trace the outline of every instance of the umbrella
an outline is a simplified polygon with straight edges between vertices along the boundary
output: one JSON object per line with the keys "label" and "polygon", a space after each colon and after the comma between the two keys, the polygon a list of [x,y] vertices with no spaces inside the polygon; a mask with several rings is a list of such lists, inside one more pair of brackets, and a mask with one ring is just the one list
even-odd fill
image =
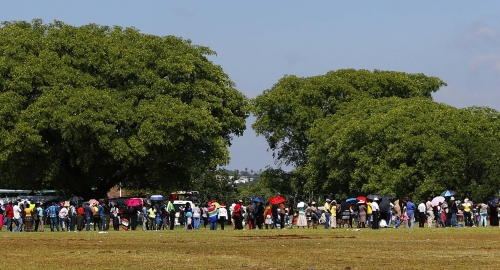
{"label": "umbrella", "polygon": [[359,196],[355,199],[358,201],[364,201],[366,203],[368,201],[366,197],[364,196]]}
{"label": "umbrella", "polygon": [[380,211],[381,212],[387,212],[390,208],[390,200],[384,197],[382,197],[382,198],[378,203]]}
{"label": "umbrella", "polygon": [[497,206],[499,202],[499,198],[494,198],[490,200],[489,203],[490,207],[495,207]]}
{"label": "umbrella", "polygon": [[298,203],[297,206],[299,208],[305,207],[305,203],[301,201],[301,202]]}
{"label": "umbrella", "polygon": [[269,199],[270,204],[278,204],[286,201],[286,198],[282,196],[275,196]]}
{"label": "umbrella", "polygon": [[436,206],[445,201],[445,198],[442,196],[438,196],[434,198],[433,198],[431,202],[433,206]]}
{"label": "umbrella", "polygon": [[164,199],[165,198],[161,195],[152,195],[150,198],[151,201],[163,201]]}
{"label": "umbrella", "polygon": [[89,205],[93,205],[95,203],[97,205],[100,203],[98,201],[94,199],[91,199],[88,201]]}
{"label": "umbrella", "polygon": [[443,192],[442,191],[441,196],[455,196],[456,194],[456,192],[451,190],[447,190]]}
{"label": "umbrella", "polygon": [[141,198],[130,198],[126,201],[126,205],[129,206],[133,207],[138,206],[143,204],[141,203],[143,203]]}
{"label": "umbrella", "polygon": [[261,197],[253,196],[252,195],[251,199],[253,202],[264,203],[265,201],[265,199]]}
{"label": "umbrella", "polygon": [[379,198],[379,199],[383,196],[381,196],[377,194],[370,194],[366,197],[369,199],[373,200],[375,198]]}
{"label": "umbrella", "polygon": [[397,199],[395,198],[397,197],[391,194],[386,194],[383,196],[381,197],[389,200]]}
{"label": "umbrella", "polygon": [[70,198],[69,201],[76,202],[82,201],[85,200],[81,197],[77,196],[74,196]]}
{"label": "umbrella", "polygon": [[345,200],[347,201],[345,202],[350,203],[355,202],[358,200],[355,198],[349,198]]}

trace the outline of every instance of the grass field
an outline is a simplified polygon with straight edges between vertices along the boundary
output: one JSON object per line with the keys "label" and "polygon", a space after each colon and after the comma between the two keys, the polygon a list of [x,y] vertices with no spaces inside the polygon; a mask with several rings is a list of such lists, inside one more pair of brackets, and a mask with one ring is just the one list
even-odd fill
{"label": "grass field", "polygon": [[9,233],[4,231],[0,233],[2,252],[0,266],[3,270],[7,265],[11,269],[425,269],[496,269],[500,264],[500,227],[478,228],[433,228],[362,230],[331,229],[251,230],[235,231],[231,230],[217,231],[202,230],[196,231],[186,231],[179,227],[172,231],[110,231],[106,233],[86,232]]}

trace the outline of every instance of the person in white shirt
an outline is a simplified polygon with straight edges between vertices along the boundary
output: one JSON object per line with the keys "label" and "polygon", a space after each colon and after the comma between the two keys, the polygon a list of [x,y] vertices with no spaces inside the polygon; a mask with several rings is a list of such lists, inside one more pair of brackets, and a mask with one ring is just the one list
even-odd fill
{"label": "person in white shirt", "polygon": [[14,221],[16,225],[16,230],[15,228],[14,232],[21,232],[22,230],[22,226],[23,224],[21,216],[22,210],[19,204],[14,204],[13,210],[14,214]]}
{"label": "person in white shirt", "polygon": [[63,205],[59,212],[59,221],[63,232],[64,230],[65,232],[66,227],[68,212],[67,208]]}
{"label": "person in white shirt", "polygon": [[221,230],[224,230],[225,223],[227,219],[228,215],[228,213],[226,207],[224,203],[223,202],[220,206],[218,216],[220,222],[221,228]]}
{"label": "person in white shirt", "polygon": [[418,211],[419,223],[419,227],[423,228],[425,223],[426,209],[425,200],[422,200],[420,204],[418,206]]}
{"label": "person in white shirt", "polygon": [[373,200],[372,204],[371,202],[372,210],[372,216],[373,218],[372,229],[379,229],[379,225],[378,221],[380,217],[380,209],[378,204],[379,198],[375,197]]}

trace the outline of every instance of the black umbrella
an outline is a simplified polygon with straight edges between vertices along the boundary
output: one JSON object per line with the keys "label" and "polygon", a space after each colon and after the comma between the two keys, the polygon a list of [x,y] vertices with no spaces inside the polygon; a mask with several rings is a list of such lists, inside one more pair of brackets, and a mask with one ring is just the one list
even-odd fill
{"label": "black umbrella", "polygon": [[82,201],[85,200],[81,197],[77,196],[74,196],[70,198],[69,201],[76,202]]}
{"label": "black umbrella", "polygon": [[378,205],[379,203],[380,212],[385,212],[389,211],[390,207],[390,203],[389,199],[385,198],[383,198],[379,201]]}
{"label": "black umbrella", "polygon": [[381,197],[389,200],[397,199],[395,198],[397,197],[391,194],[386,194],[383,196]]}

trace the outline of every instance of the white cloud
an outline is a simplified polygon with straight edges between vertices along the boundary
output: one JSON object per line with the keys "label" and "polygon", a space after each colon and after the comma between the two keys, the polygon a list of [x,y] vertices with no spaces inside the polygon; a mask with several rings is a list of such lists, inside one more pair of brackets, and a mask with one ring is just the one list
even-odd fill
{"label": "white cloud", "polygon": [[485,106],[496,109],[496,110],[500,110],[498,102],[500,99],[500,88],[496,87],[493,87],[489,89],[467,89],[463,87],[456,85],[448,85],[432,95],[434,100],[437,102],[441,102],[458,108],[463,108],[473,106]]}
{"label": "white cloud", "polygon": [[488,26],[482,25],[475,25],[468,30],[462,37],[461,42],[463,46],[468,46],[476,44],[480,44],[486,42],[500,43],[500,30],[496,28]]}
{"label": "white cloud", "polygon": [[470,61],[470,68],[471,70],[475,70],[483,68],[491,69],[498,73],[500,73],[500,55],[498,54],[493,53],[490,53],[486,54],[482,54],[474,56]]}

